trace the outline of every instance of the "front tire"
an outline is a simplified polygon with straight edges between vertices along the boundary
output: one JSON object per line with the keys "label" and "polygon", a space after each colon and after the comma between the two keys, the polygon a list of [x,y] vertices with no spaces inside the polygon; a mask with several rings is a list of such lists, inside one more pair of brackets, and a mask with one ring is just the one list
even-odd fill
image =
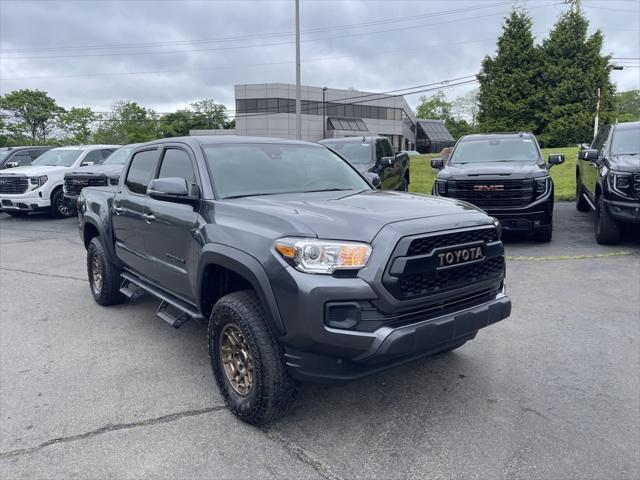
{"label": "front tire", "polygon": [[63,189],[59,188],[54,191],[51,197],[50,216],[53,218],[68,218],[76,214],[76,210],[75,205],[69,202],[64,199],[64,194]]}
{"label": "front tire", "polygon": [[125,300],[125,296],[120,292],[120,271],[108,258],[99,237],[93,237],[87,248],[87,271],[92,295],[95,301],[102,306],[107,306],[119,303]]}
{"label": "front tire", "polygon": [[581,212],[588,212],[591,208],[585,197],[584,189],[580,180],[579,175],[576,179],[576,209]]}
{"label": "front tire", "polygon": [[294,403],[298,385],[287,373],[282,349],[268,327],[260,301],[253,291],[245,290],[231,293],[223,297],[215,304],[210,317],[208,332],[210,357],[217,384],[228,408],[243,421],[256,425],[267,423],[286,413]]}
{"label": "front tire", "polygon": [[608,245],[619,243],[620,238],[620,227],[617,221],[611,217],[601,196],[597,198],[596,211],[596,239],[599,244]]}

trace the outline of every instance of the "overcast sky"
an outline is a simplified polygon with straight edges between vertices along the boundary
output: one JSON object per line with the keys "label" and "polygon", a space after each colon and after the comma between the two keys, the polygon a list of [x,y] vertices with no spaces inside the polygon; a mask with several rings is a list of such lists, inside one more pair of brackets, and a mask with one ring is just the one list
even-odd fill
{"label": "overcast sky", "polygon": [[[44,89],[64,107],[87,106],[105,112],[115,100],[130,99],[162,113],[186,106],[195,99],[212,98],[234,109],[233,84],[274,82],[295,83],[294,0],[217,1],[161,0],[0,0],[0,94],[21,88]],[[484,55],[493,54],[504,17],[515,3],[527,9],[534,20],[534,31],[539,42],[546,34],[559,14],[568,8],[559,0],[534,0],[514,2],[495,0],[301,0],[302,60],[302,84],[380,92],[436,82],[477,73]],[[617,57],[640,58],[640,3],[636,0],[582,0],[584,11],[591,22],[591,31],[600,28],[605,34],[605,52]],[[612,79],[621,91],[640,88],[640,68],[612,72]],[[452,99],[474,87],[464,86],[445,90]],[[415,107],[419,95],[406,98]]]}

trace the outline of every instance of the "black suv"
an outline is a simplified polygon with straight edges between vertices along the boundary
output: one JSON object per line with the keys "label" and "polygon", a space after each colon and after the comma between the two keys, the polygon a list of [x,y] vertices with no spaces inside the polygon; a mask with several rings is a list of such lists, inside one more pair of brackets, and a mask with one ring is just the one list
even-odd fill
{"label": "black suv", "polygon": [[19,146],[15,147],[8,147],[0,148],[0,169],[14,168],[20,166],[28,166],[43,153],[52,148],[51,146]]}
{"label": "black suv", "polygon": [[95,302],[106,306],[146,292],[161,300],[157,315],[177,328],[189,319],[208,319],[209,351],[217,383],[229,408],[242,419],[254,423],[267,422],[291,406],[299,381],[336,382],[354,379],[427,355],[453,350],[476,336],[478,330],[509,316],[511,305],[504,286],[505,259],[498,222],[470,204],[423,195],[375,190],[352,165],[325,147],[311,143],[251,137],[211,136],[163,139],[136,147],[128,160],[117,188],[89,187],[82,190],[78,201],[80,234],[86,248],[89,283]]}
{"label": "black suv", "polygon": [[614,244],[620,240],[620,223],[640,224],[640,122],[630,122],[614,125],[604,125],[597,134],[590,148],[579,153],[576,171],[576,206],[579,211],[588,211],[593,208],[596,212],[596,240],[602,244]]}
{"label": "black suv", "polygon": [[531,233],[536,242],[549,242],[552,237],[552,220],[554,201],[554,186],[548,170],[553,166],[564,162],[564,155],[558,154],[549,155],[548,163],[545,163],[535,136],[530,133],[489,133],[463,136],[456,144],[446,166],[442,159],[431,160],[432,167],[439,170],[432,191],[434,195],[456,198],[471,203],[497,218],[506,231]]}
{"label": "black suv", "polygon": [[343,157],[361,172],[365,174],[376,186],[384,190],[408,191],[410,179],[409,164],[409,156],[406,152],[394,153],[391,143],[388,138],[381,136],[370,136],[366,137],[351,137],[328,139],[319,142]]}

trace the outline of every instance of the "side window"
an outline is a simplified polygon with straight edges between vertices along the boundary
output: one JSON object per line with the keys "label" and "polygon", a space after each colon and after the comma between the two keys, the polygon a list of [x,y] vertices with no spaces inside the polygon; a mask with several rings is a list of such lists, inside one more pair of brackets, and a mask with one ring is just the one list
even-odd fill
{"label": "side window", "polygon": [[132,193],[141,194],[146,194],[148,184],[152,176],[154,168],[156,156],[156,150],[147,150],[136,153],[132,158],[125,183],[127,187]]}
{"label": "side window", "polygon": [[32,149],[34,150],[29,150],[29,153],[32,160],[34,160],[37,158],[47,150],[39,149]]}
{"label": "side window", "polygon": [[84,166],[92,164],[98,164],[102,163],[103,159],[103,157],[100,150],[94,150],[89,152],[88,152],[86,156],[84,158],[81,163],[81,166]]}
{"label": "side window", "polygon": [[380,141],[383,155],[381,156],[386,157],[393,157],[394,155],[389,141],[385,139]]}
{"label": "side window", "polygon": [[18,166],[26,166],[31,164],[32,160],[31,156],[30,156],[28,151],[21,151],[16,153],[11,160],[12,162],[16,162]]}
{"label": "side window", "polygon": [[176,177],[183,178],[191,185],[195,183],[195,174],[192,162],[188,154],[183,150],[175,148],[167,148],[164,153],[159,173],[158,178]]}
{"label": "side window", "polygon": [[611,126],[609,125],[605,125],[601,127],[592,144],[591,149],[598,151],[600,156],[602,156],[604,146],[608,137]]}
{"label": "side window", "polygon": [[108,158],[108,157],[116,150],[112,148],[110,149],[102,149],[101,152],[104,159]]}
{"label": "side window", "polygon": [[384,155],[383,156],[383,151],[382,146],[380,141],[376,141],[375,143],[376,147],[376,161],[379,162]]}

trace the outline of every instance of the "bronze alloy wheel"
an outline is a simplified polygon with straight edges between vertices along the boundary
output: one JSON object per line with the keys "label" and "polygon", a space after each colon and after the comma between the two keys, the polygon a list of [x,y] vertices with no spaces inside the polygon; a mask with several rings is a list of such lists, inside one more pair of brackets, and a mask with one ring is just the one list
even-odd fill
{"label": "bronze alloy wheel", "polygon": [[92,280],[93,288],[98,295],[102,290],[103,283],[102,264],[100,257],[97,255],[93,255],[91,262],[91,268]]}
{"label": "bronze alloy wheel", "polygon": [[238,326],[232,323],[225,325],[220,335],[219,346],[219,354],[227,380],[233,389],[238,395],[245,396],[253,391],[255,383],[254,379],[255,371],[255,365],[246,338]]}

